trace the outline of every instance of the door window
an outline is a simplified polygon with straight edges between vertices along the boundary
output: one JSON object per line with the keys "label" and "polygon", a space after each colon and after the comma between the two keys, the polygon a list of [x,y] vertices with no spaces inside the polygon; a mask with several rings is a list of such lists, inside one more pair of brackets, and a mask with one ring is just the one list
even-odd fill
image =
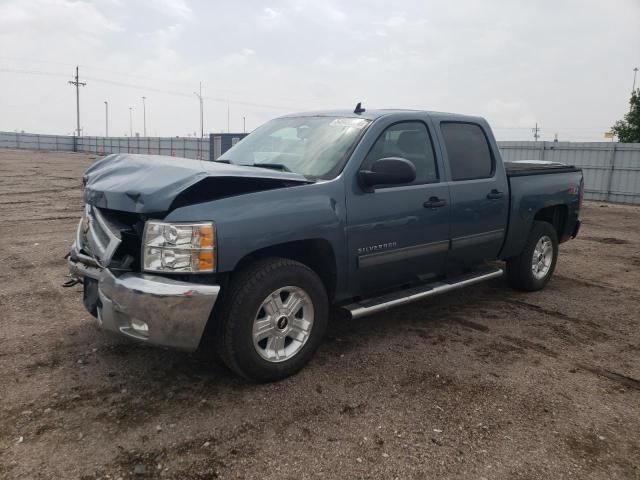
{"label": "door window", "polygon": [[494,163],[490,148],[486,137],[480,126],[468,123],[457,123],[450,122],[441,124],[441,131],[443,136],[452,177],[454,181],[485,178],[493,177]]}
{"label": "door window", "polygon": [[438,174],[435,156],[430,136],[426,126],[421,122],[403,122],[395,124],[389,127],[379,136],[363,163],[362,168],[366,170],[378,159],[389,157],[400,157],[413,163],[416,169],[416,178],[411,184],[418,184],[433,183],[438,181]]}

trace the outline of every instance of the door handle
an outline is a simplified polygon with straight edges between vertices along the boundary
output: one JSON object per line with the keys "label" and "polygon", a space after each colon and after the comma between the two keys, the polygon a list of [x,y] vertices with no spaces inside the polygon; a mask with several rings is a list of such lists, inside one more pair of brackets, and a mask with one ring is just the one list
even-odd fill
{"label": "door handle", "polygon": [[489,199],[493,200],[494,199],[500,199],[504,197],[504,193],[501,192],[496,189],[493,189],[488,193],[486,198]]}
{"label": "door handle", "polygon": [[446,205],[446,200],[442,199],[439,198],[434,196],[435,197],[430,197],[428,201],[424,202],[423,206],[426,208],[437,208],[442,207]]}

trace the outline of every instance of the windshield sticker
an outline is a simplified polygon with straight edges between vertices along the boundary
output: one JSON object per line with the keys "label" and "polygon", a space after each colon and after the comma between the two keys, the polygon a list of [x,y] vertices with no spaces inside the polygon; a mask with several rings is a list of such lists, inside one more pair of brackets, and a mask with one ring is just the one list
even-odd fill
{"label": "windshield sticker", "polygon": [[330,124],[330,126],[350,127],[355,128],[361,129],[365,127],[368,122],[366,119],[356,118],[335,118]]}

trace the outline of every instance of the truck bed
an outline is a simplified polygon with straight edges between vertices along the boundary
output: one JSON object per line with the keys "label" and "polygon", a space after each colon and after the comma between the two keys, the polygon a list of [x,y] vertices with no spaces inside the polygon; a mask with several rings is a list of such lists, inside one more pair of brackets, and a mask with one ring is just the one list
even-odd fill
{"label": "truck bed", "polygon": [[575,172],[579,171],[579,169],[573,166],[561,163],[537,160],[521,160],[523,161],[504,162],[506,172],[508,177],[524,176],[544,174],[554,173]]}

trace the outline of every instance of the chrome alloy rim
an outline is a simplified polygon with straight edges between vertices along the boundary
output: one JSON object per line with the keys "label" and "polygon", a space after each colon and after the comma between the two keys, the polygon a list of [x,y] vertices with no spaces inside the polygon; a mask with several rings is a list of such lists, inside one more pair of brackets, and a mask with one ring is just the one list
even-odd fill
{"label": "chrome alloy rim", "polygon": [[290,359],[300,351],[309,338],[314,323],[314,311],[313,304],[309,296],[303,289],[293,286],[285,286],[273,292],[263,301],[258,310],[253,325],[253,343],[256,350],[263,359],[272,362],[280,362]]}
{"label": "chrome alloy rim", "polygon": [[531,266],[534,277],[539,280],[545,277],[550,270],[553,258],[553,245],[550,237],[544,235],[539,240],[535,248],[533,253]]}

